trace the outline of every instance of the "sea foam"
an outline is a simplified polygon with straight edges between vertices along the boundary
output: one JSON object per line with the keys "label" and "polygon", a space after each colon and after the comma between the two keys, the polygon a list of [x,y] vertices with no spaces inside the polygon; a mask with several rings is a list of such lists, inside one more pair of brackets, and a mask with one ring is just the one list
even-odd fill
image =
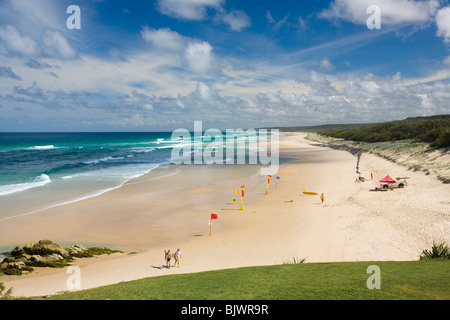
{"label": "sea foam", "polygon": [[47,150],[56,149],[58,148],[53,145],[46,145],[42,146],[35,146],[27,148],[25,149],[28,150]]}
{"label": "sea foam", "polygon": [[0,196],[11,194],[18,192],[24,191],[33,188],[40,187],[52,182],[49,176],[45,174],[41,174],[41,175],[36,177],[33,181],[25,183],[15,184],[0,186]]}

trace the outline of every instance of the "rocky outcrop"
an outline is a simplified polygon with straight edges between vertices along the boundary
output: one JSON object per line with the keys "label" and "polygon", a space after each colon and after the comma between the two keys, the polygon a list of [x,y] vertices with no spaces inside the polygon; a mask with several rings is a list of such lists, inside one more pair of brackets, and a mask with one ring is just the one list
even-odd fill
{"label": "rocky outcrop", "polygon": [[106,253],[108,254],[118,252],[105,248],[99,248],[95,247],[91,248],[87,248],[81,245],[77,244],[71,246],[63,247],[49,240],[39,240],[41,241],[27,244],[22,247],[18,246],[13,249],[10,253],[0,264],[0,271],[6,274],[22,274],[23,271],[32,271],[34,267],[64,267],[75,258],[93,257],[92,256]]}
{"label": "rocky outcrop", "polygon": [[67,248],[62,247],[55,243],[49,240],[40,240],[39,242],[26,244],[23,248],[19,247],[15,247],[15,252],[20,253],[24,252],[29,255],[38,255],[43,256],[54,255],[58,255],[66,258],[71,257],[66,249]]}

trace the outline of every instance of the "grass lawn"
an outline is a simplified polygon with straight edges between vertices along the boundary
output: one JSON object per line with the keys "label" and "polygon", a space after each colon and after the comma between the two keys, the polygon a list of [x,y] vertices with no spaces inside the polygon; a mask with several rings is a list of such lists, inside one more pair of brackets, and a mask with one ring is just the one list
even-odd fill
{"label": "grass lawn", "polygon": [[[187,274],[169,275],[149,278],[65,294],[52,296],[48,298],[57,300],[66,299],[97,300],[109,299],[114,300],[274,300],[374,300],[387,300],[415,300],[422,299],[433,300],[450,299],[450,260],[429,260],[427,261],[389,262],[355,262],[287,264],[271,266],[251,267]],[[372,273],[367,273],[367,268],[372,265],[380,267],[380,289],[367,289],[367,282]]]}

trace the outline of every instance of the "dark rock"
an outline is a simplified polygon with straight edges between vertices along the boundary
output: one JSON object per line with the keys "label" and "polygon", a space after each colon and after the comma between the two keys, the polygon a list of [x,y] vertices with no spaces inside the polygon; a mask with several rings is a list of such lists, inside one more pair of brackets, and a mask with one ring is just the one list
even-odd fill
{"label": "dark rock", "polygon": [[67,247],[63,247],[49,240],[39,240],[41,241],[27,244],[23,247],[17,246],[11,251],[10,256],[5,257],[0,264],[0,271],[6,274],[14,274],[18,275],[22,274],[22,271],[33,271],[32,267],[48,267],[59,268],[65,266],[75,258],[91,257],[95,255],[106,254],[117,252],[106,248],[98,248],[94,247],[89,249],[77,244]]}
{"label": "dark rock", "polygon": [[24,254],[25,254],[25,252],[22,247],[18,246],[17,246],[11,251],[11,255],[16,257],[21,256]]}
{"label": "dark rock", "polygon": [[54,254],[55,253],[67,258],[71,257],[70,256],[66,249],[53,242],[49,240],[42,240],[37,243],[33,243],[27,244],[23,247],[23,249],[27,254],[32,255],[41,255],[41,256]]}

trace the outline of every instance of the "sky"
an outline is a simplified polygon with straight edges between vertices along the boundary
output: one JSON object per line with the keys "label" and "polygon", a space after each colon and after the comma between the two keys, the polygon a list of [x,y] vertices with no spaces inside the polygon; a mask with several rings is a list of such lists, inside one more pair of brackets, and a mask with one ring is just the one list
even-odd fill
{"label": "sky", "polygon": [[[171,131],[178,128],[193,129],[193,121],[203,121],[203,128],[219,129],[300,126],[342,123],[372,123],[422,116],[450,113],[450,5],[448,0],[311,0],[307,1],[229,0],[132,0],[0,0],[0,132],[29,131],[61,132],[66,131]],[[71,9],[74,4],[80,11]]]}

